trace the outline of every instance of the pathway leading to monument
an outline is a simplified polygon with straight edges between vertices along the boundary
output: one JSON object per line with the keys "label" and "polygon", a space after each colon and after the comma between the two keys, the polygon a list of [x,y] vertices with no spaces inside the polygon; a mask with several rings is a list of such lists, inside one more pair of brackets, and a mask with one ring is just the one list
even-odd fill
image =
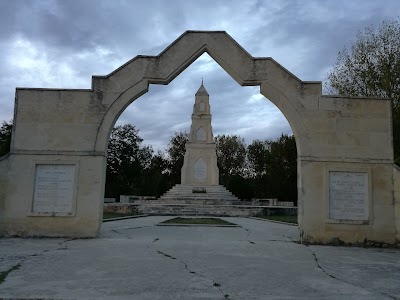
{"label": "pathway leading to monument", "polygon": [[318,246],[306,246],[292,242],[298,239],[297,227],[244,218],[222,218],[242,226],[238,228],[208,227],[176,227],[154,226],[158,223],[172,217],[146,217],[103,223],[100,238],[79,240],[57,239],[0,239],[0,272],[13,269],[0,286],[0,297],[26,298],[77,299],[266,299],[400,299],[400,249],[389,249]]}

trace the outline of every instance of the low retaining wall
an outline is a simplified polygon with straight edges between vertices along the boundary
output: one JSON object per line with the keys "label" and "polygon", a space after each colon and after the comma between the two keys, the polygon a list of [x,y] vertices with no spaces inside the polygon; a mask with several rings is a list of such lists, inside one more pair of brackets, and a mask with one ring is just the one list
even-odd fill
{"label": "low retaining wall", "polygon": [[162,205],[158,204],[139,204],[117,203],[111,204],[104,204],[104,212],[110,212],[126,214],[134,214],[167,215],[203,215],[224,216],[247,217],[254,216],[277,215],[297,215],[297,207],[260,206],[236,205],[204,205],[182,204],[166,204]]}
{"label": "low retaining wall", "polygon": [[139,214],[137,205],[128,204],[122,203],[112,203],[108,204],[104,204],[103,212],[108,212],[124,214]]}

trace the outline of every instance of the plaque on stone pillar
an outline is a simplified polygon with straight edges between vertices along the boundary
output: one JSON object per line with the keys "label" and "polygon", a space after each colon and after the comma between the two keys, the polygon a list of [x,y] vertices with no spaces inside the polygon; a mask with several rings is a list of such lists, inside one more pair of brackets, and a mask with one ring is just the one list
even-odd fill
{"label": "plaque on stone pillar", "polygon": [[194,165],[194,178],[196,182],[205,182],[207,178],[207,166],[206,162],[202,159],[201,158],[197,160]]}
{"label": "plaque on stone pillar", "polygon": [[34,191],[32,210],[33,213],[54,214],[62,214],[69,215],[73,213],[74,185],[75,169],[75,165],[57,164],[38,164],[36,167]]}
{"label": "plaque on stone pillar", "polygon": [[196,132],[196,139],[199,141],[205,141],[206,139],[206,135],[205,131],[203,127],[200,127]]}
{"label": "plaque on stone pillar", "polygon": [[367,221],[369,218],[368,183],[368,172],[355,172],[329,171],[329,219],[334,220],[361,221]]}

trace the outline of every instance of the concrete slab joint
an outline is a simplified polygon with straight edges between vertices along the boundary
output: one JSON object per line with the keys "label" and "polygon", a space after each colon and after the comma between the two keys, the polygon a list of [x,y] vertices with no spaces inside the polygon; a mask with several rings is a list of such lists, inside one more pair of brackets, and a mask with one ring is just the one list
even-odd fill
{"label": "concrete slab joint", "polygon": [[[398,172],[393,170],[393,154],[391,120],[391,102],[386,99],[360,98],[325,96],[321,94],[321,82],[303,82],[271,58],[254,58],[224,31],[187,31],[157,56],[137,56],[107,76],[93,76],[91,89],[16,89],[16,96],[13,135],[10,155],[0,160],[0,235],[93,237],[97,235],[100,229],[104,189],[107,146],[110,132],[119,116],[129,104],[148,91],[149,84],[168,84],[201,55],[206,51],[241,86],[260,86],[260,92],[277,106],[288,120],[295,136],[298,154],[299,217],[303,240],[323,243],[338,239],[352,244],[366,240],[394,243],[399,239],[400,218],[398,192],[400,182]],[[50,196],[44,182],[51,182],[58,186],[62,183],[67,193],[66,198],[55,191],[56,198]],[[71,168],[71,161],[79,162],[79,167]],[[339,218],[340,214],[346,215],[345,219]],[[35,211],[41,213],[33,217]]]}

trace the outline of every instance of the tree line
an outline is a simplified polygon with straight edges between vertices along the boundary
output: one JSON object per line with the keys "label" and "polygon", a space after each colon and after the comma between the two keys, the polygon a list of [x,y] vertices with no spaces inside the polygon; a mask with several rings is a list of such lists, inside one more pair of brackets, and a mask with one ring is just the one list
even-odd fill
{"label": "tree line", "polygon": [[[247,146],[242,138],[236,135],[219,135],[215,138],[217,153],[217,159],[220,176],[220,184],[224,185],[232,192],[241,199],[262,198],[277,198],[283,201],[290,201],[297,202],[297,156],[295,140],[293,136],[283,135],[275,141],[268,140],[262,141],[256,140]],[[152,147],[143,145],[143,139],[139,136],[139,132],[131,123],[115,127],[111,134],[108,150],[108,161],[105,197],[117,197],[122,194],[160,196],[174,185],[181,182],[181,169],[183,165],[186,144],[189,140],[187,132],[177,132],[171,137],[166,150],[154,153]]]}

